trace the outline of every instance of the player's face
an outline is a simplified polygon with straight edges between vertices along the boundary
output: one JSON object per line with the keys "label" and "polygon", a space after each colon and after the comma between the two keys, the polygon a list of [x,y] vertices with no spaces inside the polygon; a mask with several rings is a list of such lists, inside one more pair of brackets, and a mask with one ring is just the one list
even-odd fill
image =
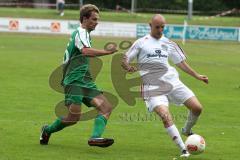
{"label": "player's face", "polygon": [[161,37],[163,33],[164,28],[166,23],[165,20],[157,20],[153,21],[150,25],[151,29],[151,35],[158,39],[161,38]]}
{"label": "player's face", "polygon": [[92,12],[90,17],[87,19],[86,20],[86,26],[87,30],[91,31],[95,29],[95,28],[98,24],[99,14],[96,12]]}

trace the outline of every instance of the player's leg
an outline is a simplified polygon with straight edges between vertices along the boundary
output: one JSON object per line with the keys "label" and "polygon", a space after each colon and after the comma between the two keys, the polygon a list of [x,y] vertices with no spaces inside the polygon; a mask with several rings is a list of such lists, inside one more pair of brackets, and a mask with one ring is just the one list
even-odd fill
{"label": "player's leg", "polygon": [[172,119],[172,117],[168,107],[168,98],[165,96],[158,96],[156,97],[151,97],[146,99],[145,102],[147,107],[150,112],[154,111],[155,112],[159,115],[163,122],[165,128],[167,132],[176,145],[178,146],[181,152],[181,156],[183,157],[187,157],[190,155],[187,151],[183,141],[180,135],[178,130],[175,125]]}
{"label": "player's leg", "polygon": [[184,128],[182,129],[182,133],[187,136],[192,134],[191,128],[192,130],[192,128],[196,123],[202,111],[202,106],[201,104],[195,96],[194,96],[190,98],[185,101],[184,104],[189,110],[188,117],[185,124]]}
{"label": "player's leg", "polygon": [[154,110],[161,118],[163,122],[165,128],[167,132],[171,138],[176,144],[179,148],[181,152],[185,150],[186,150],[186,148],[182,139],[180,135],[178,130],[173,122],[172,117],[167,106],[163,105],[161,105],[156,107],[155,106]]}
{"label": "player's leg", "polygon": [[73,104],[72,102],[72,104],[68,106],[68,111],[69,111],[67,116],[65,117],[59,117],[50,125],[46,125],[42,127],[42,129],[40,137],[40,144],[47,145],[50,137],[52,133],[57,132],[65,128],[66,127],[76,124],[79,121],[81,113],[81,106],[77,104]]}
{"label": "player's leg", "polygon": [[182,134],[186,136],[193,134],[191,130],[191,128],[195,125],[202,110],[202,106],[194,94],[188,87],[183,84],[182,85],[172,91],[168,96],[169,100],[174,103],[178,105],[184,104],[189,110],[188,117],[186,121],[185,125],[182,129]]}
{"label": "player's leg", "polygon": [[67,116],[65,117],[61,117],[57,118],[55,122],[54,123],[50,125],[45,129],[48,134],[51,134],[55,132],[59,131],[68,126],[74,125],[75,124],[79,121],[81,112],[81,106],[77,104],[73,104],[72,102],[72,104],[68,106],[68,111],[69,111]]}
{"label": "player's leg", "polygon": [[89,145],[92,146],[107,147],[113,144],[114,142],[114,140],[109,138],[101,138],[107,124],[107,122],[109,118],[112,111],[112,106],[110,103],[103,94],[99,94],[91,100],[91,104],[95,106],[98,111],[98,114],[94,121],[94,126],[92,135],[89,141],[88,142]]}
{"label": "player's leg", "polygon": [[60,3],[59,8],[60,17],[61,16],[65,15],[64,14],[64,3]]}
{"label": "player's leg", "polygon": [[76,95],[76,93],[74,92],[76,89],[77,88],[73,87],[67,90],[66,89],[65,98],[65,104],[68,108],[68,115],[65,117],[58,117],[51,125],[47,125],[43,126],[41,131],[40,138],[40,144],[47,145],[50,137],[52,133],[57,132],[63,129],[68,126],[75,124],[76,124],[80,117],[81,111],[81,105],[83,97],[82,95]]}

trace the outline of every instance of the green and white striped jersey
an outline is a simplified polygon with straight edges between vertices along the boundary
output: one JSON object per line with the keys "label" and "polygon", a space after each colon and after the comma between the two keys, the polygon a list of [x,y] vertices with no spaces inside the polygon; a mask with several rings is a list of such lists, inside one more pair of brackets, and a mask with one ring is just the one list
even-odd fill
{"label": "green and white striped jersey", "polygon": [[92,78],[89,71],[89,57],[83,55],[82,53],[82,49],[86,47],[88,48],[91,47],[91,40],[90,35],[87,31],[87,30],[80,27],[72,33],[70,40],[65,51],[64,59],[63,72],[63,78],[62,85],[66,85],[74,83],[78,85],[78,86],[87,87],[91,87],[92,83]]}

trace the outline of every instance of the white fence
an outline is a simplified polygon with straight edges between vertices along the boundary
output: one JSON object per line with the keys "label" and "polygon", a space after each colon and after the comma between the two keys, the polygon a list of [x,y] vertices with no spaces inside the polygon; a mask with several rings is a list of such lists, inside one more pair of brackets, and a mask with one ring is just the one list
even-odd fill
{"label": "white fence", "polygon": [[[38,33],[61,34],[69,34],[73,32],[80,25],[78,21],[60,20],[33,19],[21,18],[0,18],[0,32],[15,32]],[[217,40],[236,41],[240,41],[240,28],[234,27],[226,27],[204,26],[199,26],[191,25],[187,26],[181,25],[167,25],[164,31],[165,36],[169,38],[178,39],[182,39],[187,38],[185,39],[206,40]],[[150,29],[148,24],[121,23],[115,22],[99,22],[99,24],[96,29],[96,30],[92,32],[92,35],[100,36],[117,37],[125,37],[136,38],[141,37],[149,33]]]}
{"label": "white fence", "polygon": [[[0,18],[0,31],[3,32],[17,32],[36,33],[40,33],[61,34],[69,34],[74,31],[78,26],[79,28],[79,23],[78,21],[58,20],[49,20],[37,19],[15,18]],[[136,37],[136,24],[126,23],[121,23],[103,22],[99,22],[99,24],[96,29],[92,34],[92,35],[103,36],[124,37]]]}

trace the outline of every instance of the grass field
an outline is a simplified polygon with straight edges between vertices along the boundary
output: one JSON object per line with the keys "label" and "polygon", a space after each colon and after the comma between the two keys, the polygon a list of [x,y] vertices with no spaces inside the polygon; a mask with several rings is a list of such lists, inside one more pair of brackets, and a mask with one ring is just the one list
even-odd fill
{"label": "grass field", "polygon": [[[9,17],[24,18],[22,17],[29,18],[54,19],[59,19],[78,20],[79,18],[79,11],[77,10],[67,10],[65,11],[65,15],[64,17],[60,17],[54,9],[37,9],[15,8],[0,8],[0,17]],[[148,23],[153,14],[140,13],[134,14],[125,13],[113,12],[101,12],[101,21],[106,21],[125,22],[144,23]],[[239,27],[240,25],[240,18],[238,17],[219,17],[212,19],[200,19],[198,18],[203,18],[205,16],[194,16],[193,20],[192,20],[188,22],[189,24],[200,25],[222,26],[235,26]],[[167,20],[167,23],[172,24],[183,24],[183,22],[186,17],[186,15],[176,15],[164,14]]]}
{"label": "grass field", "polygon": [[[40,127],[46,123],[50,123],[55,119],[54,110],[54,106],[63,99],[63,95],[52,90],[48,84],[48,78],[51,73],[62,61],[63,53],[69,38],[68,36],[18,34],[0,33],[0,102],[1,106],[0,119],[0,160],[76,160],[82,159],[101,160],[171,160],[179,155],[177,147],[173,144],[163,128],[162,122],[158,120],[144,119],[147,114],[144,103],[141,99],[137,99],[137,103],[134,107],[130,107],[119,98],[119,102],[118,106],[114,111],[106,129],[104,137],[114,137],[116,142],[113,146],[105,149],[99,148],[91,148],[87,145],[87,141],[91,133],[93,121],[89,121],[81,122],[60,132],[53,135],[48,146],[39,146],[39,135]],[[240,65],[239,61],[240,57],[240,43],[230,42],[192,41],[187,43],[183,47],[188,54],[188,60],[191,66],[200,72],[209,76],[210,84],[206,85],[188,76],[184,73],[180,72],[182,80],[194,91],[201,101],[204,106],[204,111],[194,131],[204,137],[207,143],[206,151],[203,155],[193,156],[189,159],[198,160],[235,160],[239,159],[240,134],[239,117],[240,110],[239,106],[240,86]],[[112,85],[110,76],[112,56],[102,57],[104,64],[100,74],[97,78],[97,83],[99,87],[117,96],[118,95]],[[174,116],[178,128],[181,128],[184,123],[184,117],[187,112],[185,108],[171,106],[171,110]],[[102,48],[107,41],[112,41],[119,42],[123,39],[105,38],[93,37],[94,48]],[[136,118],[138,113],[141,119]],[[114,67],[120,67],[118,63]],[[123,52],[119,50],[119,54]]]}

